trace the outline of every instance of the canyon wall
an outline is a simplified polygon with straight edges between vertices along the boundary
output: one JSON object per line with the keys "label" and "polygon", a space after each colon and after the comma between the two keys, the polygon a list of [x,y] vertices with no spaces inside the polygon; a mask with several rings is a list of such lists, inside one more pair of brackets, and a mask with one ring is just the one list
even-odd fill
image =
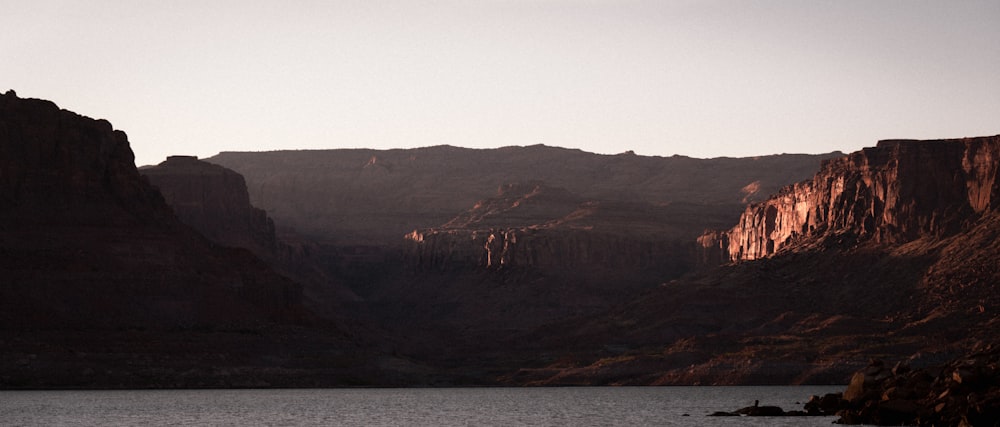
{"label": "canyon wall", "polygon": [[864,149],[841,158],[824,161],[820,170],[812,179],[782,188],[778,193],[765,201],[748,206],[735,227],[724,233],[713,232],[703,235],[698,241],[704,261],[722,260],[737,261],[758,259],[775,253],[807,236],[827,236],[845,232],[880,243],[903,243],[924,236],[942,237],[956,232],[971,218],[1000,205],[998,171],[1000,156],[1000,136],[942,140],[881,140],[876,147]]}

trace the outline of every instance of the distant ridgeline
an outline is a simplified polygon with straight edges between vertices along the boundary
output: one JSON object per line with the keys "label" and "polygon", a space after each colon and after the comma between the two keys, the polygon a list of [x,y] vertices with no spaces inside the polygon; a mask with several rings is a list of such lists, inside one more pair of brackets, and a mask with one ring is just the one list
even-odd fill
{"label": "distant ridgeline", "polygon": [[233,169],[245,177],[253,204],[267,210],[279,225],[323,242],[343,246],[403,248],[408,266],[434,270],[470,267],[534,266],[543,268],[585,266],[630,270],[649,269],[651,275],[673,277],[693,268],[695,255],[693,240],[705,229],[726,227],[735,222],[747,201],[763,200],[767,193],[812,175],[821,161],[843,155],[781,155],[738,159],[728,158],[708,159],[648,157],[624,154],[610,156],[539,145],[482,150],[444,146],[402,150],[331,150],[222,153],[206,160]]}

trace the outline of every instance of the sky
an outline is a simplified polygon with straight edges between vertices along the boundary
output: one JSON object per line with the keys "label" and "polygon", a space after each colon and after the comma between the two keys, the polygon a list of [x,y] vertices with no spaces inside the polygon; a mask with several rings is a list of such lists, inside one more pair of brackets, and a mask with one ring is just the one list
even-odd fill
{"label": "sky", "polygon": [[138,165],[155,164],[174,154],[208,157],[222,151],[346,148],[408,148],[446,144],[474,148],[543,144],[612,155],[630,150],[645,156],[740,157],[785,153],[849,152],[892,138],[928,139],[1000,134],[1000,1],[848,0],[536,0],[364,1],[0,0],[0,91],[15,90],[20,97],[50,99],[67,110],[106,120],[127,133]]}

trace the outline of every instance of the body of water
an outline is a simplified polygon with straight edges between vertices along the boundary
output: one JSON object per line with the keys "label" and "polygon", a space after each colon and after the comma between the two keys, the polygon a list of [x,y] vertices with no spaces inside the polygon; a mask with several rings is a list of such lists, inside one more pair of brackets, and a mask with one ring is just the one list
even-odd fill
{"label": "body of water", "polygon": [[761,405],[779,406],[786,410],[800,410],[810,396],[843,390],[843,386],[795,386],[789,387],[624,387],[356,389],[180,390],[56,391],[0,391],[0,425],[12,426],[249,426],[253,425],[276,426],[829,426],[836,417],[707,417],[714,411],[731,411],[751,405],[758,399]]}

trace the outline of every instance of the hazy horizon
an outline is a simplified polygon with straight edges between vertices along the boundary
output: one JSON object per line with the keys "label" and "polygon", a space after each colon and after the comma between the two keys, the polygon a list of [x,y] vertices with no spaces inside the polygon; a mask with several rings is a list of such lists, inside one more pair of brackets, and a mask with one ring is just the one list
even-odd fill
{"label": "hazy horizon", "polygon": [[854,151],[883,139],[938,139],[1000,134],[996,113],[1000,110],[1000,25],[1000,1],[679,1],[527,0],[336,2],[146,2],[40,0],[33,2],[6,2],[0,50],[8,66],[0,70],[0,90],[14,89],[21,97],[50,99],[63,108],[108,121],[128,134],[139,165],[157,164],[170,154],[209,157],[219,152],[349,148],[400,149],[446,145],[471,148],[546,145],[609,155],[629,151],[642,155],[706,158]]}

